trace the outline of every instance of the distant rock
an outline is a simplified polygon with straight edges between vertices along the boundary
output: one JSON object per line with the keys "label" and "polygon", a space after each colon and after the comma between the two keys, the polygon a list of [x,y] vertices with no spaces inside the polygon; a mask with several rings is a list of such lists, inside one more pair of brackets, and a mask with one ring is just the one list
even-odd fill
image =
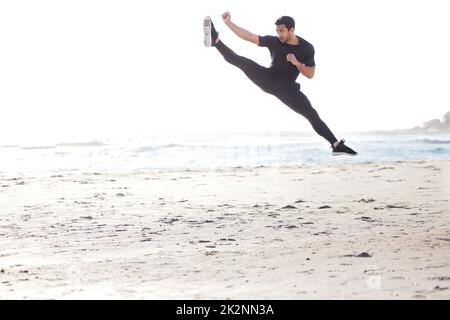
{"label": "distant rock", "polygon": [[410,129],[398,130],[399,132],[412,133],[417,133],[438,132],[450,132],[450,111],[448,111],[444,116],[442,120],[437,119],[433,119],[425,122],[420,126],[416,126],[416,127]]}

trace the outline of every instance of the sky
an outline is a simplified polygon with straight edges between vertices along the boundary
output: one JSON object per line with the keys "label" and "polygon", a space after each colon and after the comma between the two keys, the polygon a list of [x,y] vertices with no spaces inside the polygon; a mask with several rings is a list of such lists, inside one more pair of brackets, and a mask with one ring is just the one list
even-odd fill
{"label": "sky", "polygon": [[82,0],[72,1],[17,1],[0,1],[0,144],[42,141],[85,141],[110,136],[143,135],[157,133],[265,131],[312,131],[308,122],[273,97],[263,92],[247,79],[241,71],[225,62],[215,48],[204,48],[202,24],[205,14],[211,16],[224,42],[235,51],[267,67],[271,64],[268,50],[239,39],[223,24],[220,15],[228,10],[236,24],[258,35],[276,35],[274,21],[281,15],[291,15],[296,21],[296,33],[315,46],[316,73],[312,80],[300,75],[297,80],[319,114],[338,137],[344,132],[409,128],[434,118],[441,118],[450,108],[448,85],[450,81],[449,0],[385,0],[361,1],[353,0],[283,1],[199,0],[190,2],[181,0],[147,1]]}

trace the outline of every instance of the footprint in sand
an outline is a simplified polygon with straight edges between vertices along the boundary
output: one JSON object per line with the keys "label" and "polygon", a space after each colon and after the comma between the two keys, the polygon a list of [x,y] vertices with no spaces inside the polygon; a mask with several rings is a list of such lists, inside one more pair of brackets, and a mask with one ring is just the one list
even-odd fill
{"label": "footprint in sand", "polygon": [[174,224],[172,223],[176,222],[180,220],[176,218],[162,218],[159,220],[157,221],[163,223],[168,224]]}
{"label": "footprint in sand", "polygon": [[374,222],[374,221],[371,217],[364,216],[360,217],[359,217],[355,219],[360,220],[368,222]]}
{"label": "footprint in sand", "polygon": [[199,221],[195,220],[188,220],[187,222],[190,224],[194,225],[198,225],[210,223],[214,223],[216,221],[210,220]]}
{"label": "footprint in sand", "polygon": [[377,171],[389,170],[393,170],[396,168],[392,167],[383,167],[375,169],[369,171],[369,173],[371,173]]}
{"label": "footprint in sand", "polygon": [[430,280],[446,281],[450,281],[450,276],[441,276],[437,277],[427,278]]}
{"label": "footprint in sand", "polygon": [[385,207],[388,209],[411,209],[406,205],[389,205],[389,204]]}
{"label": "footprint in sand", "polygon": [[375,202],[376,201],[372,198],[366,199],[364,198],[359,200],[356,202],[369,203]]}
{"label": "footprint in sand", "polygon": [[441,169],[435,166],[432,165],[423,167],[425,169],[430,169],[434,171],[441,171]]}
{"label": "footprint in sand", "polygon": [[371,255],[370,254],[366,252],[363,252],[359,254],[347,254],[340,256],[343,257],[353,257],[368,258],[373,256]]}
{"label": "footprint in sand", "polygon": [[389,204],[383,207],[379,206],[372,208],[375,210],[392,209],[406,209],[408,210],[412,208],[410,208],[406,205],[391,205]]}
{"label": "footprint in sand", "polygon": [[448,290],[450,289],[450,287],[445,287],[435,286],[433,289],[437,291],[441,291]]}

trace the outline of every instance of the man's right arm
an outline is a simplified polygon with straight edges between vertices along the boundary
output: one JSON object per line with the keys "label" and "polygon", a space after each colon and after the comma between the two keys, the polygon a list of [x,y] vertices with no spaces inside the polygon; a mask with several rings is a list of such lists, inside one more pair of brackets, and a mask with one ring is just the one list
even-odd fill
{"label": "man's right arm", "polygon": [[245,40],[253,43],[257,45],[259,45],[259,36],[252,33],[245,29],[238,26],[231,21],[231,15],[229,12],[225,12],[222,16],[224,22],[236,35]]}

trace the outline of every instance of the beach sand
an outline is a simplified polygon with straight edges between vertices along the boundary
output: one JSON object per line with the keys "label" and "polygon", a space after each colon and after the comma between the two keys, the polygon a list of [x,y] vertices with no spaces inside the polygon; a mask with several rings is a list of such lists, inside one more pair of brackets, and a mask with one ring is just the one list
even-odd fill
{"label": "beach sand", "polygon": [[44,176],[15,176],[0,174],[0,299],[450,299],[450,161],[417,161],[411,162],[369,163],[292,167],[269,167],[129,173],[68,173]]}

